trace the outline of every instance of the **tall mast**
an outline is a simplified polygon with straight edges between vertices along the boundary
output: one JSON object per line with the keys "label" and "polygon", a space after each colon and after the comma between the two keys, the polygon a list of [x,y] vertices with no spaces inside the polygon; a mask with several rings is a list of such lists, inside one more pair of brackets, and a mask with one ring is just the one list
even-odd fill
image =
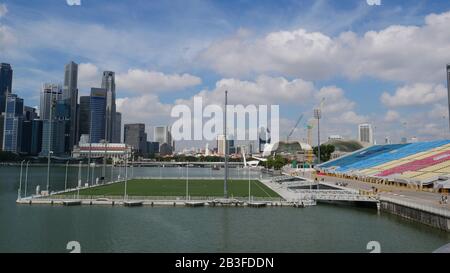
{"label": "tall mast", "polygon": [[224,126],[224,147],[225,151],[224,160],[225,167],[224,186],[224,198],[228,198],[227,184],[228,176],[228,150],[227,131],[227,97],[228,91],[225,91],[225,107]]}

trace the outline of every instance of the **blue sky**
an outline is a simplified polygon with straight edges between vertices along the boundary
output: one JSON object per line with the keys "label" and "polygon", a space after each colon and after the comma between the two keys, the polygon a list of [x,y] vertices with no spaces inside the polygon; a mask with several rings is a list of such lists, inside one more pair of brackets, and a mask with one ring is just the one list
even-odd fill
{"label": "blue sky", "polygon": [[[282,116],[282,134],[287,134],[301,112],[308,118],[321,97],[326,97],[324,116],[324,137],[330,134],[339,134],[350,138],[355,137],[358,122],[371,122],[377,127],[376,138],[381,143],[386,135],[397,141],[403,136],[411,137],[416,136],[423,140],[447,137],[448,126],[443,116],[448,116],[445,89],[445,64],[450,62],[450,36],[444,27],[450,25],[450,1],[382,0],[381,6],[369,6],[365,0],[308,0],[210,1],[82,0],[80,6],[68,6],[65,0],[0,0],[0,61],[13,64],[14,72],[14,91],[25,98],[27,105],[38,105],[39,88],[43,82],[62,82],[63,65],[71,60],[80,63],[80,90],[83,95],[92,87],[100,85],[100,71],[113,69],[118,75],[118,104],[126,122],[146,122],[150,136],[153,126],[169,122],[168,116],[174,103],[191,101],[194,95],[200,94],[209,102],[219,102],[222,88],[231,89],[232,102],[280,104]],[[298,130],[294,135],[300,139],[305,137],[304,130]]]}

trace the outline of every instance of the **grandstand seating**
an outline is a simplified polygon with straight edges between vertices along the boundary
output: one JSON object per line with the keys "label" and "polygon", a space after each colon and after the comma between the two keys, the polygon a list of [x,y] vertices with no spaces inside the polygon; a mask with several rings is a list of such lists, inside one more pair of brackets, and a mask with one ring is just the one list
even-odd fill
{"label": "grandstand seating", "polygon": [[402,178],[412,180],[428,180],[436,178],[443,175],[450,175],[450,140],[438,140],[440,141],[423,142],[404,144],[382,145],[376,145],[362,149],[340,158],[322,164],[318,167],[325,171],[352,175],[378,177],[382,178],[387,177]]}
{"label": "grandstand seating", "polygon": [[392,175],[392,174],[403,173],[407,171],[414,171],[426,168],[440,163],[445,162],[450,159],[450,150],[449,150],[432,156],[417,160],[409,162],[399,166],[389,169],[383,171],[376,175],[376,176],[380,176],[382,177]]}
{"label": "grandstand seating", "polygon": [[[446,140],[441,140],[439,141],[412,143],[408,145],[382,153],[377,155],[339,168],[339,172],[344,172],[355,171],[368,168],[379,165],[408,156],[415,154],[448,144],[450,143],[450,141]],[[393,145],[381,145],[385,147]]]}
{"label": "grandstand seating", "polygon": [[450,150],[450,144],[448,144],[433,149],[415,154],[402,158],[395,160],[379,165],[359,171],[360,174],[365,175],[375,175],[379,173],[399,166],[416,160],[420,160],[440,153],[445,151]]}
{"label": "grandstand seating", "polygon": [[321,168],[339,168],[347,166],[351,164],[356,163],[381,154],[409,145],[410,144],[395,144],[391,145],[375,145],[355,152],[346,156],[330,161],[320,165]]}

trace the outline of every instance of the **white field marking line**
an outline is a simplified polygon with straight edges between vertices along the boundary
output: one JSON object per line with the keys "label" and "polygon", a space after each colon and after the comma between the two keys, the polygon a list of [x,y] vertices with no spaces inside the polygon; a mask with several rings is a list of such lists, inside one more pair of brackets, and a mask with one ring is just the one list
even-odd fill
{"label": "white field marking line", "polygon": [[[262,191],[266,193],[267,197],[271,197],[271,195],[270,195],[258,184],[256,184]],[[253,181],[254,184],[256,181]]]}

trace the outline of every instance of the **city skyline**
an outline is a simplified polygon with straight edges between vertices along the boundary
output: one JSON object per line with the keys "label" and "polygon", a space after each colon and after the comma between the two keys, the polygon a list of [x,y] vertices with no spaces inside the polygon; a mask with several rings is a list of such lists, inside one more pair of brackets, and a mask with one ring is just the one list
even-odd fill
{"label": "city skyline", "polygon": [[[299,113],[305,113],[305,120],[311,118],[313,108],[322,97],[326,97],[322,128],[323,140],[334,134],[357,138],[357,124],[368,122],[378,129],[374,132],[377,143],[382,143],[387,135],[396,143],[404,136],[426,140],[448,137],[448,118],[446,66],[450,59],[446,34],[440,31],[450,20],[450,3],[435,3],[425,6],[419,1],[400,1],[374,6],[355,0],[342,5],[331,1],[302,1],[295,3],[288,1],[274,8],[273,3],[265,2],[258,6],[258,13],[268,15],[266,24],[254,13],[256,8],[249,3],[236,12],[227,5],[207,1],[191,3],[187,6],[157,3],[143,7],[140,13],[134,10],[137,20],[129,20],[121,26],[121,20],[109,20],[102,16],[94,18],[88,16],[103,11],[102,1],[74,7],[42,1],[39,6],[31,5],[38,15],[21,19],[29,10],[22,1],[1,1],[7,10],[0,18],[5,46],[0,48],[4,58],[1,62],[10,63],[15,67],[13,92],[27,99],[27,105],[38,105],[38,90],[43,82],[62,82],[61,66],[71,60],[79,64],[79,96],[87,95],[91,87],[99,86],[102,71],[116,71],[117,111],[122,112],[122,123],[145,123],[151,140],[153,132],[151,128],[161,124],[170,124],[170,109],[174,104],[191,102],[194,95],[202,95],[208,103],[220,103],[222,90],[230,89],[230,103],[275,103],[281,105],[281,129],[281,140],[292,128]],[[71,28],[77,38],[77,48],[67,43],[46,43],[53,40],[35,35],[31,24],[48,28],[50,36],[65,38],[64,28]],[[145,12],[153,13],[157,6],[163,11],[158,16],[160,31],[146,33],[141,31],[151,26],[152,19],[141,18]],[[205,15],[205,21],[215,15],[225,26],[201,26],[193,20],[195,14]],[[118,3],[108,3],[111,7],[111,14],[118,18],[131,10]],[[107,37],[111,45],[100,46],[96,43],[86,43],[88,36],[94,34],[99,37]],[[317,15],[328,12],[329,18],[319,24],[311,17],[304,16],[309,12]],[[303,123],[292,137],[301,140],[307,137]],[[181,7],[187,9],[184,17],[167,24]],[[269,46],[276,46],[278,52],[272,57],[266,53]],[[331,20],[353,15],[348,21],[331,24]],[[56,60],[48,60],[46,51],[58,52]],[[27,33],[34,40],[17,46]],[[226,18],[231,11],[248,18]],[[227,54],[235,54],[244,65],[231,57],[227,63]],[[433,55],[427,61],[423,61],[424,50]],[[243,99],[232,92],[242,92],[249,95]],[[442,36],[443,41],[432,38],[436,31]],[[346,46],[357,52],[350,58]],[[48,10],[54,11],[51,19],[43,13]],[[125,27],[134,29],[129,33],[121,32]],[[156,37],[160,40],[160,44],[149,42]],[[134,43],[122,46],[123,39]],[[258,53],[265,58],[255,59],[254,53]],[[185,23],[178,33],[173,30]],[[404,35],[405,39],[393,39],[399,35]],[[211,8],[211,15],[205,12],[205,8]],[[303,57],[294,52],[305,52]],[[33,59],[25,58],[32,53]],[[176,10],[169,12],[174,5]]]}

